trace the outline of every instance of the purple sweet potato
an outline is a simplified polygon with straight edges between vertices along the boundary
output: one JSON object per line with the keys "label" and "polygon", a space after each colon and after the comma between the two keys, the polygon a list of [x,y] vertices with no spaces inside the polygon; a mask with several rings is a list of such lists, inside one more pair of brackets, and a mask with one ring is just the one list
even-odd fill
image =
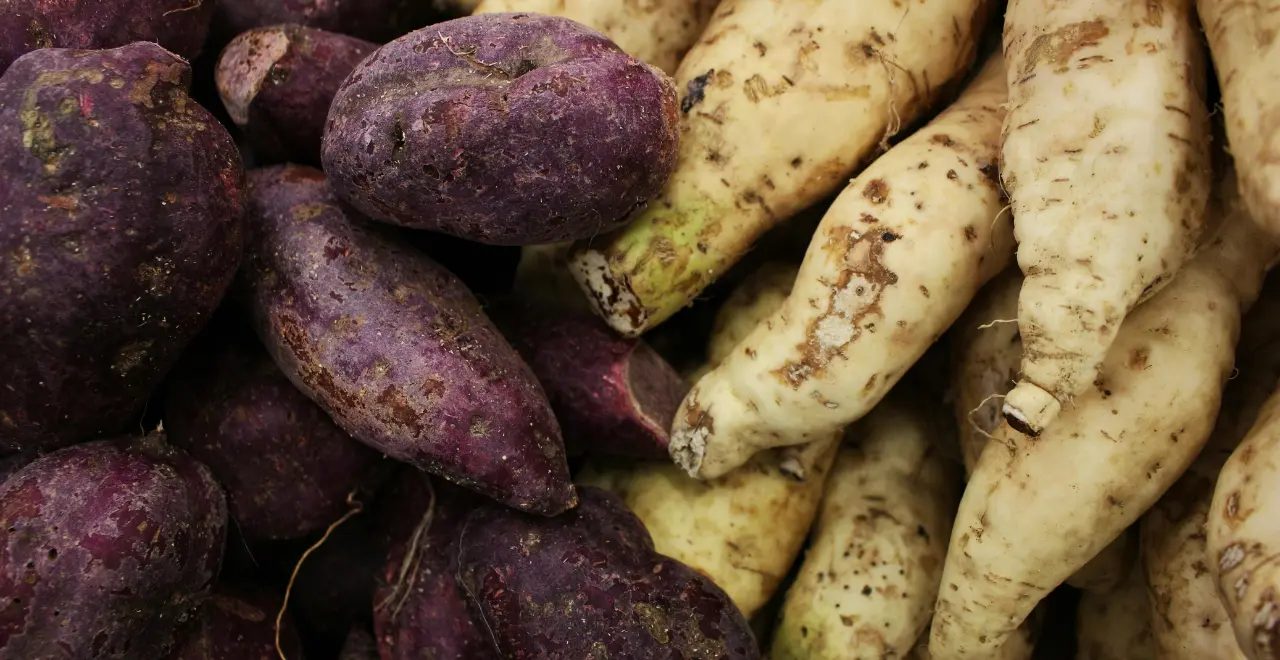
{"label": "purple sweet potato", "polygon": [[350,631],[339,655],[338,660],[380,660],[374,637],[364,628],[357,626],[353,626]]}
{"label": "purple sweet potato", "polygon": [[254,28],[285,23],[298,24],[381,43],[428,24],[437,17],[436,9],[426,0],[218,0],[214,18],[214,28],[218,38],[227,38]]}
{"label": "purple sweet potato", "polygon": [[[282,602],[281,595],[260,587],[244,585],[219,585],[211,597],[199,611],[196,623],[180,650],[168,660],[277,660],[279,656],[276,649],[275,634],[275,621]],[[281,627],[280,646],[288,660],[304,660],[299,636],[286,611]]]}
{"label": "purple sweet potato", "polygon": [[138,41],[158,42],[161,46],[190,60],[199,54],[205,42],[215,5],[210,0],[134,0],[125,7],[116,0],[0,0],[0,74],[21,55],[42,48],[101,49],[120,47]]}
{"label": "purple sweet potato", "polygon": [[322,151],[323,165],[339,195],[371,218],[405,226],[442,232],[483,243],[517,245],[585,238],[624,224],[629,213],[656,195],[675,167],[679,110],[673,82],[661,72],[625,54],[605,37],[569,19],[535,14],[486,14],[447,21],[389,42],[356,67],[337,94],[330,110]]}
{"label": "purple sweet potato", "polygon": [[559,421],[569,453],[588,452],[647,458],[668,458],[669,429],[675,413],[689,386],[669,364],[642,340],[623,338],[612,331],[602,319],[590,313],[513,304],[493,316],[540,380]]}
{"label": "purple sweet potato", "polygon": [[346,496],[358,488],[381,459],[379,453],[351,438],[284,376],[256,340],[243,341],[221,340],[207,352],[194,354],[177,366],[166,403],[166,421],[170,442],[208,465],[227,492],[230,513],[247,539],[279,539],[296,538],[323,529],[350,509]]}
{"label": "purple sweet potato", "polygon": [[488,319],[471,293],[450,273],[388,232],[352,215],[335,198],[321,172],[305,167],[285,166],[256,171],[250,176],[251,236],[246,267],[255,329],[288,378],[354,437],[391,456],[520,509],[552,516],[572,506],[575,500],[560,432],[542,389],[529,368]]}
{"label": "purple sweet potato", "polygon": [[222,52],[215,76],[220,97],[232,120],[246,132],[258,158],[270,161],[286,161],[319,164],[322,135],[331,101],[345,78],[363,58],[377,48],[376,44],[342,34],[290,24],[251,29],[237,36]]}
{"label": "purple sweet potato", "polygon": [[374,627],[382,660],[412,660],[425,657],[435,660],[483,660],[496,657],[488,635],[476,625],[456,581],[455,559],[461,523],[469,512],[480,504],[480,500],[468,492],[421,473],[405,472],[393,492],[403,505],[398,508],[398,527],[374,596]]}
{"label": "purple sweet potato", "polygon": [[649,534],[615,495],[593,487],[581,487],[579,507],[554,519],[538,518],[492,505],[476,510],[465,520],[459,544],[458,577],[470,602],[483,619],[503,658],[557,659],[606,658],[615,659],[729,659],[761,657],[748,623],[722,590],[704,576],[674,560],[655,553]]}
{"label": "purple sweet potato", "polygon": [[186,95],[190,69],[184,61],[150,42],[101,51],[39,50],[19,58],[0,79],[0,275],[0,380],[6,387],[0,399],[0,450],[49,449],[134,427],[148,396],[211,315],[235,273],[242,253],[243,173],[239,154],[227,131]]}
{"label": "purple sweet potato", "polygon": [[207,468],[181,451],[167,445],[160,433],[145,437],[86,443],[50,453],[25,466],[0,486],[0,528],[8,531],[0,540],[0,659],[13,660],[136,658],[159,658],[175,647],[175,634],[207,597],[219,571],[228,516],[222,492]]}

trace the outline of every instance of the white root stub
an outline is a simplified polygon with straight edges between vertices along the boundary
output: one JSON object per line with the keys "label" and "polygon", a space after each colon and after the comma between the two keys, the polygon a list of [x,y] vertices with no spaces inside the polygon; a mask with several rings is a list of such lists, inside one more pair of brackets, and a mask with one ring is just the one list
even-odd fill
{"label": "white root stub", "polygon": [[1003,408],[1003,414],[1012,427],[1022,433],[1033,437],[1037,436],[1057,417],[1061,410],[1061,404],[1053,395],[1030,382],[1021,381],[1006,396]]}

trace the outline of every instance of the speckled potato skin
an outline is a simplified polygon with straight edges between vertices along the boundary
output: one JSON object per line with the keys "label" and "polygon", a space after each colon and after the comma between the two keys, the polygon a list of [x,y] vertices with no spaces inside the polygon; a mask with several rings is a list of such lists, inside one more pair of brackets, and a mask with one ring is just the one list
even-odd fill
{"label": "speckled potato skin", "polygon": [[189,60],[195,58],[202,50],[214,11],[213,0],[131,0],[126,7],[114,0],[0,0],[0,74],[24,53],[43,48],[108,49],[141,41],[153,42]]}
{"label": "speckled potato skin", "polygon": [[380,460],[380,453],[352,439],[281,373],[264,349],[251,339],[218,341],[209,353],[188,357],[176,368],[167,398],[165,421],[171,443],[206,464],[227,491],[229,509],[242,534],[250,540],[296,538],[325,528],[350,508],[345,499]]}
{"label": "speckled potato skin", "polygon": [[342,34],[291,24],[252,29],[240,34],[223,51],[215,74],[220,95],[233,120],[247,132],[256,157],[271,162],[320,163],[320,146],[331,101],[346,77],[362,59],[377,48],[376,44]]}
{"label": "speckled potato skin", "polygon": [[668,457],[668,436],[672,418],[689,386],[676,371],[643,340],[619,336],[594,314],[513,304],[493,315],[510,341],[534,371],[545,391],[561,426],[568,451],[659,459]]}
{"label": "speckled potato skin", "polygon": [[0,529],[10,530],[0,540],[0,659],[13,660],[140,658],[162,657],[175,643],[175,632],[208,595],[222,562],[227,516],[223,495],[208,469],[155,434],[148,437],[86,443],[50,453],[23,468],[0,487]]}
{"label": "speckled potato skin", "polygon": [[0,80],[0,313],[0,380],[6,387],[0,399],[0,450],[50,449],[135,427],[147,397],[212,314],[239,264],[242,250],[243,171],[233,140],[215,119],[187,96],[190,69],[185,61],[151,43],[136,43],[116,49],[90,52],[48,49],[22,56]]}
{"label": "speckled potato skin", "polygon": [[755,659],[761,657],[747,622],[717,585],[682,564],[657,554],[646,531],[617,496],[597,488],[582,487],[579,507],[561,516],[545,520],[490,505],[471,514],[464,524],[458,553],[458,577],[470,601],[492,635],[503,658],[556,660],[585,658],[636,659]]}
{"label": "speckled potato skin", "polygon": [[[196,627],[178,653],[168,660],[277,660],[279,656],[275,644],[275,620],[282,601],[281,595],[260,587],[256,588],[221,585],[200,610]],[[301,641],[287,612],[281,629],[280,646],[288,660],[303,660]]]}
{"label": "speckled potato skin", "polygon": [[[400,477],[393,495],[400,504],[394,538],[374,596],[374,626],[381,660],[494,660],[498,658],[488,635],[472,616],[456,578],[455,562],[462,522],[482,501],[470,493],[424,474],[406,471]],[[428,514],[429,519],[419,538],[409,567],[405,566],[413,533]]]}
{"label": "speckled potato skin", "polygon": [[214,15],[215,39],[226,39],[253,28],[271,25],[290,23],[341,33],[376,42],[386,41],[429,23],[435,16],[436,9],[424,0],[217,0]]}
{"label": "speckled potato skin", "polygon": [[675,167],[678,119],[675,85],[664,73],[627,55],[605,37],[565,18],[541,15],[501,13],[455,19],[409,34],[384,46],[360,64],[335,96],[324,135],[323,165],[339,195],[369,217],[405,226],[433,230],[488,244],[522,245],[585,238],[624,224],[629,213],[656,195]]}
{"label": "speckled potato skin", "polygon": [[573,505],[575,498],[558,426],[544,394],[531,371],[484,314],[475,298],[455,277],[425,256],[340,206],[319,170],[285,165],[256,171],[250,175],[251,235],[245,269],[255,329],[286,376],[352,436],[390,456],[523,510],[554,516]]}

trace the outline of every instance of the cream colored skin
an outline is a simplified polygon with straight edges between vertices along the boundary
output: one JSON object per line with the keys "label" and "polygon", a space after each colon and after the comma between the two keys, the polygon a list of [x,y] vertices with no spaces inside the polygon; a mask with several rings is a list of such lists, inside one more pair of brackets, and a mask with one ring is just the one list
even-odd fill
{"label": "cream colored skin", "polygon": [[[1082,596],[1077,609],[1077,647],[1076,660],[1154,660],[1157,655],[1152,633],[1152,611],[1148,598],[1148,589],[1143,568],[1139,562],[1131,562],[1115,589],[1108,591],[1086,591]],[[1199,660],[1219,660],[1220,656],[1201,656]]]}
{"label": "cream colored skin", "polygon": [[643,2],[632,0],[483,0],[474,10],[475,14],[506,12],[529,12],[562,16],[586,25],[607,36],[627,53],[670,74],[674,72],[682,59],[698,38],[719,0],[647,0]]}
{"label": "cream colored skin", "polygon": [[[578,483],[602,487],[618,493],[649,530],[658,552],[676,559],[705,574],[721,587],[748,618],[771,598],[800,551],[814,519],[842,433],[832,433],[828,438],[808,444],[761,453],[745,466],[718,479],[706,482],[694,480],[669,461],[594,461],[579,474]],[[712,346],[727,344],[740,327],[749,328],[772,314],[790,289],[790,279],[784,277],[788,266],[771,266],[742,282],[719,312],[710,342]]]}
{"label": "cream colored skin", "polygon": [[734,289],[717,314],[708,346],[708,362],[714,365],[722,362],[742,340],[748,336],[760,322],[771,323],[771,318],[789,295],[798,272],[798,265],[774,262],[770,262],[756,270]]}
{"label": "cream colored skin", "polygon": [[1021,272],[1014,268],[1009,268],[987,284],[954,325],[951,341],[952,354],[951,381],[954,398],[954,408],[966,473],[971,472],[988,442],[989,436],[1001,423],[1001,398],[1015,383],[1022,351],[1016,320],[1017,302],[1022,280]]}
{"label": "cream colored skin", "polygon": [[1066,580],[1067,584],[1081,590],[1098,593],[1103,593],[1113,590],[1126,578],[1129,568],[1134,562],[1137,551],[1136,530],[1131,530],[1118,537]]}
{"label": "cream colored skin", "polygon": [[[1033,656],[1043,622],[1043,617],[1032,615],[1017,632],[1004,646],[997,650],[990,660],[1030,660]],[[906,656],[906,660],[933,660],[928,649],[929,633],[926,629],[910,653]]]}
{"label": "cream colored skin", "polygon": [[932,629],[931,651],[938,660],[985,657],[1015,629],[1035,604],[1133,524],[1187,468],[1209,436],[1226,380],[1231,372],[1241,313],[1256,299],[1265,267],[1277,250],[1233,202],[1211,212],[1227,214],[1219,234],[1164,290],[1130,314],[1104,362],[1096,384],[1037,439],[1018,433],[1006,423],[994,434],[1004,447],[985,451],[971,477],[957,516]]}
{"label": "cream colored skin", "polygon": [[945,425],[930,424],[931,406],[896,395],[889,397],[848,434],[831,474],[811,543],[794,584],[789,589],[774,636],[770,660],[828,660],[893,658],[907,655],[928,626],[938,587],[954,510],[959,498],[959,467],[944,458],[938,448]]}
{"label": "cream colored skin", "polygon": [[677,169],[662,194],[617,234],[581,243],[573,263],[575,276],[588,291],[601,314],[620,333],[636,336],[693,302],[701,290],[738,261],[764,231],[838,190],[882,142],[928,110],[940,87],[966,73],[974,57],[987,0],[861,0],[854,9],[847,0],[723,0],[696,44],[682,62],[674,78],[682,95],[683,120]]}
{"label": "cream colored skin", "polygon": [[1021,292],[1018,317],[1024,348],[1022,379],[1004,400],[1004,415],[1017,429],[1035,435],[1052,422],[1063,406],[1088,391],[1127,313],[1170,280],[1194,251],[1200,235],[1211,181],[1210,130],[1204,100],[1204,58],[1190,0],[1010,0],[1005,18],[1004,51],[1008,59],[1009,109],[1004,128],[1001,176],[1012,203],[1020,266],[1027,277]]}
{"label": "cream colored skin", "polygon": [[1241,194],[1253,218],[1280,240],[1280,100],[1275,93],[1280,84],[1280,0],[1197,0],[1197,6],[1221,85],[1226,131],[1238,172]]}
{"label": "cream colored skin", "polygon": [[721,365],[701,378],[686,397],[674,420],[671,447],[672,457],[693,476],[711,479],[747,461],[754,452],[773,446],[802,443],[843,427],[867,413],[956,319],[983,284],[1010,262],[1013,248],[1010,221],[994,177],[1005,84],[999,57],[987,63],[974,82],[950,108],[870,165],[834,202],[817,228],[788,300],[773,318],[755,329]]}

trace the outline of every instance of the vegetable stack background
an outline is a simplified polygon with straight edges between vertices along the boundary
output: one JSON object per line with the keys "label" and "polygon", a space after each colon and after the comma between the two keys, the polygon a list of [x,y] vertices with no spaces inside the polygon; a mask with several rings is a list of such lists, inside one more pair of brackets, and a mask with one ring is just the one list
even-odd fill
{"label": "vegetable stack background", "polygon": [[650,0],[382,0],[314,3],[289,0],[0,0],[0,660],[802,659],[1272,658],[1280,651],[1280,525],[1280,282],[1267,276],[1280,251],[1280,0]]}

